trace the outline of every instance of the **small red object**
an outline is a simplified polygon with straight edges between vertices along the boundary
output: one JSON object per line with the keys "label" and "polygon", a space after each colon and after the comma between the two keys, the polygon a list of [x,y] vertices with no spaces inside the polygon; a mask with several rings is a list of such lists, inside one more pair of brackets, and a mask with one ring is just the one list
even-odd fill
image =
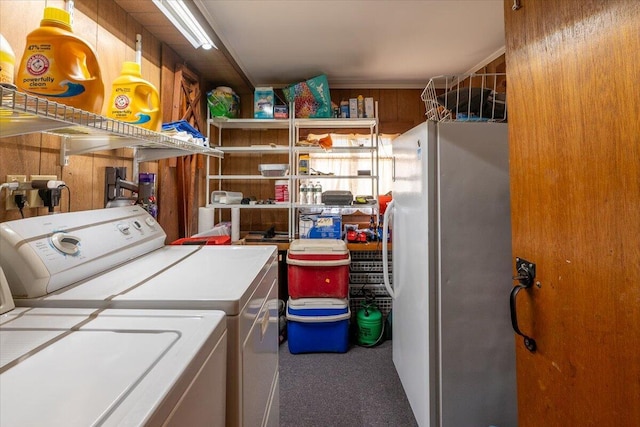
{"label": "small red object", "polygon": [[223,235],[221,236],[192,237],[178,239],[172,242],[171,245],[231,245],[231,237],[227,235]]}

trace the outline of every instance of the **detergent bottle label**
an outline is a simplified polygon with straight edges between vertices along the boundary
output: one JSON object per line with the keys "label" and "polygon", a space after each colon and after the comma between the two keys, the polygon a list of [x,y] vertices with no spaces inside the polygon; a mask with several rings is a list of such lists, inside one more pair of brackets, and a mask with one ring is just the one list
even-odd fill
{"label": "detergent bottle label", "polygon": [[141,126],[150,130],[158,130],[159,120],[159,115],[158,96],[153,87],[142,82],[138,83],[120,84],[114,83],[112,90],[111,102],[108,107],[107,116],[113,119],[123,121],[130,124]]}
{"label": "detergent bottle label", "polygon": [[25,72],[21,77],[21,87],[25,90],[35,95],[57,98],[63,98],[76,96],[84,93],[86,89],[83,84],[70,81],[67,76],[60,74],[59,70],[52,66],[53,58],[56,58],[55,48],[52,44],[44,43],[42,44],[32,44],[27,47],[27,53],[25,63]]}
{"label": "detergent bottle label", "polygon": [[133,96],[135,92],[131,87],[118,87],[114,89],[114,93],[113,104],[110,109],[109,116],[114,119],[129,122],[127,123],[139,125],[149,122],[151,119],[150,115],[143,112],[136,112],[133,110],[134,106],[134,101]]}

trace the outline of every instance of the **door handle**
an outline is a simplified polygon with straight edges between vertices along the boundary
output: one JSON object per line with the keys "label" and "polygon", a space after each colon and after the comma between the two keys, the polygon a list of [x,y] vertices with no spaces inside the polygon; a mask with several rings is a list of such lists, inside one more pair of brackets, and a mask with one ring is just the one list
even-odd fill
{"label": "door handle", "polygon": [[510,295],[510,309],[512,326],[515,333],[523,337],[525,347],[531,352],[535,352],[537,347],[536,341],[522,332],[518,326],[516,306],[516,298],[520,290],[530,288],[533,284],[535,277],[535,264],[529,262],[520,258],[516,258],[516,267],[517,275],[511,278],[520,282],[512,288]]}
{"label": "door handle", "polygon": [[382,242],[383,240],[382,249],[383,280],[383,282],[385,287],[391,298],[395,298],[394,290],[391,285],[389,280],[388,261],[388,230],[389,222],[391,217],[392,211],[395,207],[395,201],[391,200],[387,205],[383,218]]}

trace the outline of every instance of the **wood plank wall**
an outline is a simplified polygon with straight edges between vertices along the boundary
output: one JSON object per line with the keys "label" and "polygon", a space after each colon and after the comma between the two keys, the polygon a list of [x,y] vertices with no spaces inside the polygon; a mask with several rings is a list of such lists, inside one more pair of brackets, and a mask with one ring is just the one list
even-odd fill
{"label": "wood plank wall", "polygon": [[[110,84],[120,73],[123,60],[135,60],[135,34],[142,34],[143,51],[142,70],[143,77],[161,90],[163,105],[171,105],[171,100],[166,98],[165,93],[172,94],[172,89],[168,91],[162,83],[173,82],[174,63],[182,62],[179,56],[167,49],[154,37],[111,0],[75,0],[75,6],[73,30],[93,46],[99,59],[105,90],[105,99],[110,95]],[[61,140],[58,136],[36,133],[16,137],[0,139],[0,181],[4,182],[7,174],[49,174],[59,176],[71,189],[70,211],[101,209],[104,204],[104,168],[108,166],[127,167],[127,179],[133,179],[133,151],[126,148],[70,157],[68,165],[61,165],[59,153]],[[33,1],[0,1],[0,28],[12,47],[19,62],[25,47],[27,33],[39,26],[45,5],[45,0]],[[171,203],[165,202],[166,206],[159,214],[168,219],[163,225],[171,236],[178,223],[172,224],[174,217]],[[5,193],[0,196],[0,222],[20,218],[18,210],[5,210]],[[158,162],[140,163],[140,172],[159,173]],[[69,211],[69,195],[64,190],[58,211]],[[25,217],[47,214],[46,209],[25,209]],[[47,6],[64,8],[64,0],[48,0]],[[164,170],[158,180],[163,181],[167,174]],[[167,115],[165,107],[162,114]]]}

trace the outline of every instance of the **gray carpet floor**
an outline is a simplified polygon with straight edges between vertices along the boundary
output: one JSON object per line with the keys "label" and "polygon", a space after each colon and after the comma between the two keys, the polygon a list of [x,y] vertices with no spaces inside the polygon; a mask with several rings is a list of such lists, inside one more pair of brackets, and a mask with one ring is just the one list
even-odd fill
{"label": "gray carpet floor", "polygon": [[403,427],[417,426],[416,422],[392,361],[392,341],[386,341],[376,347],[366,348],[352,345],[346,353],[324,353],[290,354],[286,340],[280,347],[279,361],[280,377],[280,427],[380,427],[384,426]]}

